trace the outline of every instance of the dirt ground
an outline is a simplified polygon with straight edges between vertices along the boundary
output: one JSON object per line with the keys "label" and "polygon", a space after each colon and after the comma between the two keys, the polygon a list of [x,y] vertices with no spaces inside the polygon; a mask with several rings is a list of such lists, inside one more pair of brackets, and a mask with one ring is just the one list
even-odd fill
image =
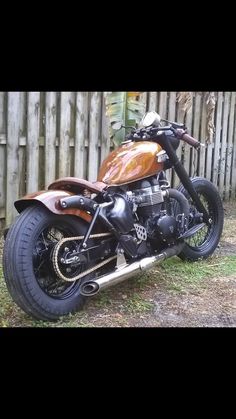
{"label": "dirt ground", "polygon": [[30,318],[24,313],[11,301],[3,280],[1,289],[4,294],[4,301],[7,300],[6,308],[0,300],[0,326],[11,327],[25,326],[30,327],[236,327],[236,202],[224,204],[225,214],[225,223],[223,235],[219,246],[213,257],[206,262],[198,262],[194,264],[185,264],[177,258],[167,261],[154,270],[127,281],[102,293],[88,301],[83,311],[67,317],[56,323],[48,323],[38,322]]}

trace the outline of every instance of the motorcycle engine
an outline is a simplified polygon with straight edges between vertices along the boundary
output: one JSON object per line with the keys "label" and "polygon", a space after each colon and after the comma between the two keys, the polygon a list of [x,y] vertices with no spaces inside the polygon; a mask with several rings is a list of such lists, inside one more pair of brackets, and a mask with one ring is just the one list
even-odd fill
{"label": "motorcycle engine", "polygon": [[166,179],[163,180],[152,177],[147,180],[142,180],[134,183],[128,187],[112,190],[109,192],[113,192],[114,206],[108,210],[107,215],[108,219],[112,225],[116,228],[120,235],[119,241],[126,253],[132,258],[138,255],[143,255],[147,254],[151,251],[161,249],[168,244],[174,244],[178,233],[178,222],[173,210],[171,200],[165,197],[166,195],[165,189],[170,188]]}
{"label": "motorcycle engine", "polygon": [[154,179],[141,181],[139,183],[139,188],[127,192],[127,196],[128,200],[133,202],[135,211],[140,224],[144,226],[147,232],[147,235],[150,240],[166,242],[171,243],[176,236],[177,224],[176,217],[172,215],[171,202],[167,203],[164,199],[164,194],[159,181],[155,177]]}

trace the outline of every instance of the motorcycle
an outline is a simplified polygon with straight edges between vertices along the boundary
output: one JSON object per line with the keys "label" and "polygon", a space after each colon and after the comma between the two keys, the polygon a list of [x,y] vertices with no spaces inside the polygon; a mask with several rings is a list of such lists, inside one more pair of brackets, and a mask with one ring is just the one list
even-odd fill
{"label": "motorcycle", "polygon": [[[76,312],[82,308],[86,300],[106,288],[112,286],[155,266],[164,260],[176,255],[183,260],[194,261],[207,258],[214,252],[219,242],[223,228],[224,214],[221,198],[215,186],[208,179],[197,177],[191,179],[177,156],[176,151],[183,141],[198,150],[201,146],[200,142],[189,135],[184,124],[164,120],[155,112],[148,112],[143,118],[138,128],[133,127],[123,143],[108,156],[102,164],[96,182],[70,177],[59,179],[49,185],[47,190],[30,194],[18,200],[14,203],[19,215],[6,233],[3,255],[3,272],[10,295],[20,308],[36,319],[54,321],[67,314]],[[182,182],[177,189],[171,188],[165,172],[172,167]]]}

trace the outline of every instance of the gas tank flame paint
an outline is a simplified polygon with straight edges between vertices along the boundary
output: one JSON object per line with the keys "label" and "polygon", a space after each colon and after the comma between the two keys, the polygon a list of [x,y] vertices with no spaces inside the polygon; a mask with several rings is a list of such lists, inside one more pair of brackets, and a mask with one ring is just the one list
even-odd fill
{"label": "gas tank flame paint", "polygon": [[99,171],[98,180],[109,185],[121,185],[136,181],[154,175],[163,170],[163,162],[159,163],[157,160],[157,155],[162,149],[160,145],[153,142],[141,141],[139,142],[130,142],[120,146],[120,147],[112,152],[104,161],[101,166]]}

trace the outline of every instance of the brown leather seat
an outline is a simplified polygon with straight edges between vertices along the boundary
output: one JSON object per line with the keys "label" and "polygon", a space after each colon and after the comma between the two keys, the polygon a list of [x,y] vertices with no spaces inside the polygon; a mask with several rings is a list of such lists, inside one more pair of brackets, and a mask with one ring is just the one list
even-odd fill
{"label": "brown leather seat", "polygon": [[104,184],[106,183],[95,181],[97,182],[92,182],[74,177],[67,177],[56,180],[48,186],[48,190],[61,190],[72,191],[78,193],[84,190],[85,189],[87,189],[93,193],[100,193],[107,188],[108,185]]}

